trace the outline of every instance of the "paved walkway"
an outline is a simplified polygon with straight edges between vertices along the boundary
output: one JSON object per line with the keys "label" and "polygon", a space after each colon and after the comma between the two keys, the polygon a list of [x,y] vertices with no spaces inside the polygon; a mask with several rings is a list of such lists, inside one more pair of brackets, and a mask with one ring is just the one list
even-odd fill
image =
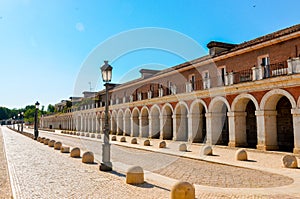
{"label": "paved walkway", "polygon": [[1,127],[0,129],[0,198],[11,198],[12,196],[11,188],[10,184],[9,175],[8,171],[6,158],[4,146],[2,132]]}
{"label": "paved walkway", "polygon": [[[119,176],[110,174],[110,181],[115,180],[115,185],[121,183],[120,188],[128,186],[124,182],[124,170],[134,163],[140,165],[146,170],[145,176],[148,183],[145,188],[130,186],[135,188],[133,196],[132,193],[124,192],[125,196],[119,192],[114,195],[108,195],[108,198],[131,198],[169,198],[169,190],[176,180],[186,180],[195,184],[197,198],[297,198],[300,194],[300,169],[284,169],[281,165],[281,158],[284,153],[278,153],[268,152],[262,153],[255,150],[248,150],[249,158],[253,161],[242,162],[234,160],[234,154],[237,149],[231,149],[226,147],[214,146],[214,156],[208,157],[200,157],[199,153],[201,149],[202,145],[197,144],[189,145],[190,152],[179,152],[178,149],[180,142],[167,141],[167,149],[158,149],[159,140],[151,140],[152,146],[148,147],[142,145],[144,139],[138,138],[138,145],[130,144],[130,137],[127,137],[127,142],[123,143],[118,141],[112,142],[112,158],[114,167],[114,171],[119,172]],[[81,178],[89,178],[89,173],[97,179],[99,174],[101,176],[108,174],[99,171],[98,166],[81,164],[80,160],[67,157],[66,154],[61,154],[46,146],[28,139],[29,144],[40,150],[36,155],[40,156],[41,152],[50,151],[46,159],[39,159],[34,167],[38,166],[40,168],[47,166],[50,171],[63,170],[57,173],[53,176],[59,175],[58,180],[48,184],[44,174],[38,174],[40,183],[41,189],[45,186],[45,181],[47,186],[56,189],[56,183],[65,178],[71,179],[69,181],[63,180],[68,186],[59,186],[58,193],[69,191],[59,197],[77,198],[99,196],[97,191],[93,189],[102,184],[97,181],[94,185],[90,182],[89,187],[82,186],[83,189],[94,190],[88,195],[79,195],[84,193],[79,191],[78,195],[72,195],[78,186],[72,189],[74,182],[79,182],[79,188],[81,183]],[[41,135],[54,139],[58,139],[62,140],[64,144],[71,146],[79,146],[84,150],[90,150],[95,152],[96,158],[100,161],[101,140],[93,138],[82,137],[45,132],[41,131]],[[12,140],[16,140],[19,144],[29,138],[23,139],[19,134],[6,130],[3,137],[10,136]],[[87,167],[87,171],[83,177],[81,172],[78,178],[72,176],[80,171],[79,167]],[[18,181],[18,186],[28,186],[27,183]],[[14,158],[12,161],[16,164],[20,159]],[[40,173],[43,171],[39,169],[35,172]],[[78,164],[72,165],[73,160]],[[146,192],[146,196],[139,197]],[[131,148],[137,148],[143,150],[136,150]],[[199,159],[204,159],[207,161],[199,161]],[[22,172],[15,176],[23,175]],[[55,166],[55,163],[63,166]],[[24,163],[28,168],[27,161]],[[103,192],[99,187],[99,192]],[[217,164],[210,162],[223,163]],[[44,198],[45,194],[40,196]],[[29,160],[34,161],[31,157]],[[35,190],[31,189],[34,194]],[[108,189],[108,192],[113,190]],[[227,165],[234,165],[234,167]]]}
{"label": "paved walkway", "polygon": [[99,164],[90,165],[81,163],[81,159],[70,158],[68,154],[63,154],[55,150],[40,143],[36,142],[29,138],[7,129],[8,128],[2,128],[7,156],[7,160],[12,181],[14,198],[26,198],[30,199],[51,198],[111,198],[162,198],[168,198],[170,192],[165,189],[149,183],[142,186],[133,186],[125,183],[124,175],[116,172],[107,173],[99,171]]}

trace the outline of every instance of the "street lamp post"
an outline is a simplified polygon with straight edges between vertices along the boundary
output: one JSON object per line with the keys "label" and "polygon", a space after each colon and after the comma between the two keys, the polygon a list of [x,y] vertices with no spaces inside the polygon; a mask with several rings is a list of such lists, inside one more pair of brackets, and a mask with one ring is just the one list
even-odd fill
{"label": "street lamp post", "polygon": [[101,70],[103,82],[105,82],[106,91],[105,106],[105,123],[103,131],[104,131],[104,141],[102,145],[102,161],[100,165],[100,170],[103,171],[111,171],[112,169],[112,164],[110,160],[110,152],[109,133],[108,114],[108,90],[109,82],[111,81],[112,73],[112,65],[111,67],[108,63],[108,61],[104,61],[104,65],[100,68]]}
{"label": "street lamp post", "polygon": [[23,134],[23,124],[24,116],[24,112],[21,112],[21,131]]}
{"label": "street lamp post", "polygon": [[35,109],[36,107],[35,111],[35,115],[34,120],[35,118],[34,127],[34,139],[37,140],[39,132],[38,131],[38,113],[39,105],[40,105],[38,101],[35,103]]}
{"label": "street lamp post", "polygon": [[15,116],[13,116],[13,129],[15,129]]}
{"label": "street lamp post", "polygon": [[18,133],[20,130],[20,123],[19,125],[20,119],[20,113],[18,113],[17,123],[18,129]]}

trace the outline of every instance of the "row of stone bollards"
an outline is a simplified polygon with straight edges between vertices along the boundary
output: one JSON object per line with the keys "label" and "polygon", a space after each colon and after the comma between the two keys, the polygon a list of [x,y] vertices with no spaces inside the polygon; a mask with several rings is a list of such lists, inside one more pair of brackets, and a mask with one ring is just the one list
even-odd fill
{"label": "row of stone bollards", "polygon": [[[282,158],[282,166],[286,168],[298,168],[297,160],[296,156],[292,155],[284,155]],[[238,149],[235,154],[235,160],[240,161],[248,161],[248,155],[246,149],[242,148],[240,149]],[[212,146],[208,145],[206,145],[202,147],[200,153],[201,156],[211,156],[213,155],[213,151]],[[186,152],[188,151],[187,146],[187,144],[183,143],[181,143],[178,148],[179,151],[182,152]],[[167,146],[165,141],[160,141],[158,147],[161,148],[166,148],[166,146]],[[151,143],[149,139],[145,139],[143,145],[146,146],[151,146]],[[131,140],[131,144],[138,144],[137,139],[138,138],[132,138]],[[126,142],[126,137],[124,136],[122,137],[121,137],[119,141],[122,142]],[[111,141],[117,141],[117,136],[112,136],[111,139]]]}
{"label": "row of stone bollards", "polygon": [[87,137],[101,139],[101,135],[96,133],[86,133],[82,132],[70,131],[61,131],[62,134],[65,134],[78,136]]}
{"label": "row of stone bollards", "polygon": [[[76,147],[72,148],[72,150],[71,151],[69,146],[64,146],[60,141],[50,140],[49,138],[43,137],[38,137],[37,140],[39,142],[54,148],[56,150],[60,150],[61,153],[70,153],[70,157],[75,158],[80,158],[81,156],[80,148]],[[82,162],[85,163],[91,164],[94,163],[94,155],[92,152],[88,151],[82,154]]]}

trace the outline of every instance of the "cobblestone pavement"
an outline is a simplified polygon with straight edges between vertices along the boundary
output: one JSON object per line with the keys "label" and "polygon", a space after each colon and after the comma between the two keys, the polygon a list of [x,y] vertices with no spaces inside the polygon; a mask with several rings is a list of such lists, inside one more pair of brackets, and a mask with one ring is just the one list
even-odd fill
{"label": "cobblestone pavement", "polygon": [[[292,179],[288,177],[290,173],[278,166],[277,164],[270,166],[272,168],[281,169],[283,175],[276,174],[269,172],[253,169],[248,169],[244,168],[212,163],[198,160],[184,158],[180,158],[176,156],[142,150],[134,149],[122,146],[117,146],[117,141],[112,147],[112,159],[115,172],[124,173],[124,169],[115,167],[120,162],[127,165],[141,165],[145,170],[154,172],[154,177],[146,179],[155,190],[155,188],[161,191],[158,187],[164,187],[163,192],[167,192],[167,194],[160,196],[163,198],[168,198],[168,192],[172,185],[175,181],[170,180],[166,183],[162,183],[162,179],[158,173],[175,179],[186,180],[195,184],[197,198],[278,198],[282,199],[291,198],[297,198],[300,192],[298,184],[293,183]],[[73,136],[59,135],[51,133],[45,133],[41,132],[41,136],[45,136],[49,138],[61,141],[66,145],[73,147],[79,147],[83,150],[89,150],[94,152],[97,160],[101,161],[101,141],[90,138],[80,138]],[[154,194],[148,194],[149,198],[158,193],[149,188],[146,190]],[[260,164],[264,163],[260,161],[246,162],[245,164]],[[217,149],[218,154],[222,154],[228,149]],[[38,143],[44,149],[52,149]],[[167,150],[171,150],[173,146],[169,145]],[[119,198],[116,193],[112,198]],[[98,165],[97,168],[93,167],[98,174]],[[122,142],[125,146],[131,144]],[[73,177],[66,173],[65,176]],[[80,180],[75,178],[73,182]],[[159,195],[152,198],[159,198]],[[194,153],[190,152],[188,154],[192,155]],[[299,174],[298,170],[293,170]],[[272,159],[269,163],[273,164]],[[224,156],[228,155],[226,151]],[[212,158],[221,158],[217,156]],[[138,147],[142,145],[134,145]],[[74,198],[78,197],[74,194]],[[300,175],[295,176],[299,178]],[[135,196],[132,198],[139,198]],[[221,162],[221,159],[217,160]]]}
{"label": "cobblestone pavement", "polygon": [[10,184],[9,176],[6,159],[3,143],[3,140],[2,131],[0,127],[0,198],[12,198],[12,194]]}
{"label": "cobblestone pavement", "polygon": [[[201,185],[205,185],[200,189],[207,188],[206,186],[214,186],[213,190],[209,188],[208,192],[202,191],[200,194],[202,199],[206,193],[205,198],[210,197],[214,198],[219,196],[223,198],[224,194],[217,192],[221,190],[215,188],[216,187],[245,188],[245,187],[250,188],[247,192],[247,194],[241,195],[241,191],[237,189],[224,190],[227,196],[241,198],[266,197],[264,189],[259,189],[258,194],[253,194],[251,188],[259,188],[274,187],[286,185],[293,183],[292,179],[285,176],[263,171],[229,166],[202,161],[189,159],[171,155],[142,150],[138,150],[131,148],[113,145],[112,146],[112,161],[117,162],[121,162],[128,165],[137,165],[142,166],[145,170],[164,175],[175,179],[186,180]],[[101,148],[101,143],[90,138],[79,138],[75,136],[56,135],[47,133],[45,134],[41,134],[54,139],[60,139],[67,145],[74,146],[78,146],[95,152],[97,160],[100,160]],[[296,194],[289,195],[284,192],[281,194],[277,194],[272,198],[295,198]],[[273,167],[282,169],[280,163],[270,166]],[[256,163],[256,161],[250,161],[246,163],[252,164]],[[268,193],[272,193],[272,188],[267,190]],[[131,145],[128,139],[127,145]],[[224,149],[220,149],[220,153],[222,153]],[[271,160],[270,164],[274,164]],[[209,178],[209,181],[204,180]]]}
{"label": "cobblestone pavement", "polygon": [[[119,146],[112,145],[112,161],[119,162],[129,165],[138,165],[148,171],[150,171],[170,177],[175,179],[187,181],[196,184],[220,187],[241,188],[277,187],[293,183],[293,179],[281,175],[250,169],[236,167],[196,160],[192,160],[185,158],[179,158],[175,156],[130,148],[126,148]],[[86,149],[93,151],[100,161],[101,147],[100,143],[91,140],[79,139],[71,137],[64,137],[57,135],[46,135],[42,133],[42,134],[52,139],[60,140],[67,145]]]}
{"label": "cobblestone pavement", "polygon": [[9,130],[2,128],[3,132],[9,168],[14,180],[14,194],[15,198],[34,198],[38,199],[43,198],[108,198],[131,198],[168,198],[169,194],[168,190],[149,183],[142,186],[133,186],[125,183],[124,174],[114,172],[108,173],[99,171],[99,165],[95,164],[82,164],[80,159],[69,158],[69,154],[63,154],[43,144],[36,142],[29,138]]}

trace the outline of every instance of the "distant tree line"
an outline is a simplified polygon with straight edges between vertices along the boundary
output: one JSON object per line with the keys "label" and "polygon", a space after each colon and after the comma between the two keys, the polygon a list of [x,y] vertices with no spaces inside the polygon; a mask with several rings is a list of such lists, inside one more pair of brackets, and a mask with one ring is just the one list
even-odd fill
{"label": "distant tree line", "polygon": [[[24,108],[16,109],[11,109],[4,107],[0,107],[0,120],[7,120],[14,117],[14,115],[16,120],[18,118],[18,114],[24,113],[24,121],[27,123],[31,123],[31,125],[34,121],[35,107],[35,105],[29,105]],[[39,118],[41,115],[53,113],[55,111],[55,107],[53,105],[49,104],[47,108],[47,110],[44,110],[45,107],[43,105],[41,108],[38,112]]]}

